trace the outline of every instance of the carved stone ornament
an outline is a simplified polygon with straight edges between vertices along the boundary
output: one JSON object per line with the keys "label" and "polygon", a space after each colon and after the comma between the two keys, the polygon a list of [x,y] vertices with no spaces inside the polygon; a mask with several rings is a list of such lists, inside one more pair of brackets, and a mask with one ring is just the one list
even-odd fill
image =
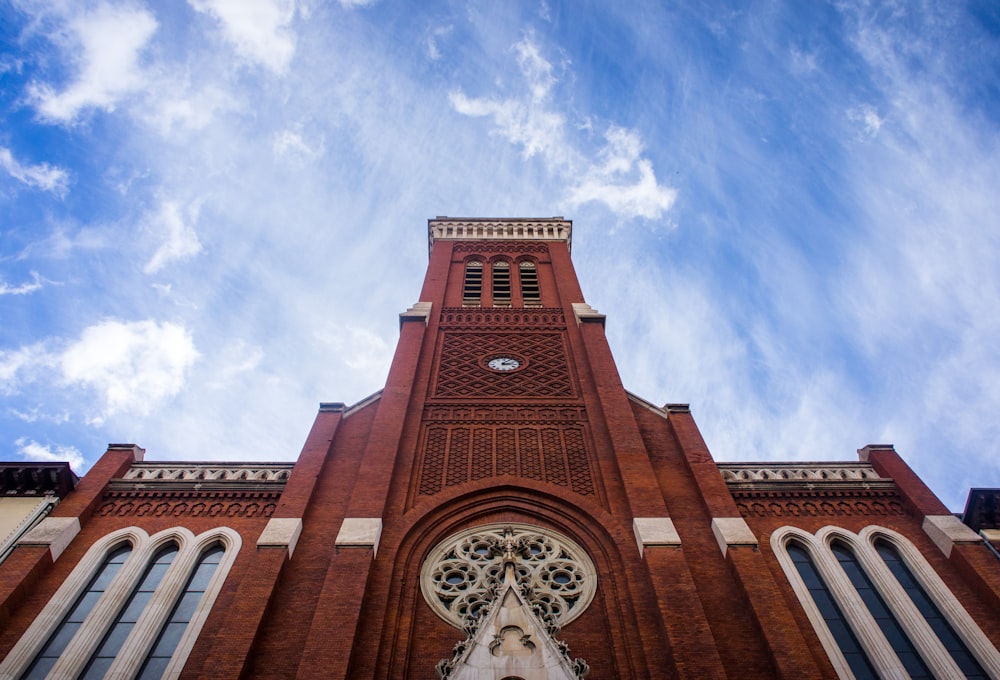
{"label": "carved stone ornament", "polygon": [[592,599],[596,585],[596,575],[590,560],[580,548],[566,538],[538,528],[521,525],[490,525],[465,531],[446,540],[435,549],[424,564],[421,574],[423,595],[439,615],[465,631],[467,637],[454,646],[452,659],[441,659],[435,670],[441,680],[476,680],[480,678],[523,677],[573,680],[584,677],[590,670],[584,659],[571,659],[567,644],[556,639],[561,625],[583,611]]}
{"label": "carved stone ornament", "polygon": [[504,556],[509,549],[515,557],[515,573],[517,586],[524,592],[530,606],[537,606],[546,622],[562,627],[582,614],[594,597],[597,584],[596,569],[584,550],[571,540],[552,531],[527,525],[491,524],[468,529],[446,539],[433,549],[422,566],[420,582],[423,596],[434,611],[443,619],[457,628],[465,628],[469,619],[479,619],[481,608],[493,601],[504,578]]}

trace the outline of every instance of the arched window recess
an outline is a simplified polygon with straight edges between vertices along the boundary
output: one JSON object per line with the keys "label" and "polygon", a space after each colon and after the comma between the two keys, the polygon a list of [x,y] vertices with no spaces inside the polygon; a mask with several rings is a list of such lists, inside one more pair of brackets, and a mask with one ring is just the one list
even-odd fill
{"label": "arched window recess", "polygon": [[466,261],[464,277],[462,306],[467,307],[478,307],[481,305],[483,274],[483,262],[477,259]]}
{"label": "arched window recess", "polygon": [[876,677],[960,677],[977,678],[1000,677],[1000,654],[913,544],[902,535],[883,527],[868,526],[858,534],[831,525],[812,534],[794,527],[783,527],[772,533],[771,546],[838,675],[845,679]]}
{"label": "arched window recess", "polygon": [[534,262],[527,260],[523,260],[518,263],[518,270],[521,294],[524,307],[542,307],[537,267]]}
{"label": "arched window recess", "polygon": [[53,677],[90,678],[117,677],[164,678],[179,675],[241,545],[240,534],[226,527],[216,528],[195,536],[184,527],[169,528],[150,537],[142,528],[131,527],[113,532],[95,542],[0,665],[0,677],[36,678]]}
{"label": "arched window recess", "polygon": [[495,260],[492,264],[492,301],[494,307],[510,307],[512,303],[511,272],[510,261],[502,260]]}

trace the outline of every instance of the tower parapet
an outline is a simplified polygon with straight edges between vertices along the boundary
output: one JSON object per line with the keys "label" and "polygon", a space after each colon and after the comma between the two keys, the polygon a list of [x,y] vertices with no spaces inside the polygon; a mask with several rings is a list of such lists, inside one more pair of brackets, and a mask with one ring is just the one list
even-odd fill
{"label": "tower parapet", "polygon": [[428,244],[430,253],[436,240],[540,240],[563,241],[567,242],[567,248],[571,248],[572,221],[559,216],[548,218],[452,218],[443,216],[428,220]]}

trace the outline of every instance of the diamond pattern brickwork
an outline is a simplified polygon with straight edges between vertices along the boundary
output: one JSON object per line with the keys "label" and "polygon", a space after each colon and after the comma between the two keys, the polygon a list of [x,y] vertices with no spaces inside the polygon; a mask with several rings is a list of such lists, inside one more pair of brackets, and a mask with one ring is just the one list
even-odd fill
{"label": "diamond pattern brickwork", "polygon": [[579,423],[552,425],[502,423],[498,424],[478,424],[474,426],[458,424],[430,425],[426,426],[418,486],[418,496],[431,496],[446,488],[472,481],[506,475],[513,475],[566,487],[582,495],[594,495],[594,485],[583,425]]}
{"label": "diamond pattern brickwork", "polygon": [[[433,398],[530,397],[568,397],[576,395],[570,374],[562,332],[487,333],[467,332],[449,332],[444,335],[441,353],[440,367],[433,393]],[[485,357],[514,354],[525,359],[523,368],[506,374],[492,371],[482,365]]]}

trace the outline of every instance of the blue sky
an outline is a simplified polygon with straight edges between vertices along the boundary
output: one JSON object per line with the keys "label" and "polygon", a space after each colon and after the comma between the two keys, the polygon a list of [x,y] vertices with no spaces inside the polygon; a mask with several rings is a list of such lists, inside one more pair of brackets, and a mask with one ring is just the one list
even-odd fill
{"label": "blue sky", "polygon": [[426,263],[426,219],[435,216],[565,216],[575,221],[574,259],[588,302],[608,315],[607,330],[626,387],[654,403],[689,402],[716,460],[853,460],[866,443],[891,443],[953,510],[961,510],[969,486],[1000,486],[1000,190],[1000,6],[990,2],[450,2],[243,0],[134,1],[1,0],[0,27],[0,458],[69,460],[83,473],[111,442],[136,442],[154,459],[291,460],[297,455],[320,401],[354,402],[381,388],[398,333],[397,314],[416,301]]}

